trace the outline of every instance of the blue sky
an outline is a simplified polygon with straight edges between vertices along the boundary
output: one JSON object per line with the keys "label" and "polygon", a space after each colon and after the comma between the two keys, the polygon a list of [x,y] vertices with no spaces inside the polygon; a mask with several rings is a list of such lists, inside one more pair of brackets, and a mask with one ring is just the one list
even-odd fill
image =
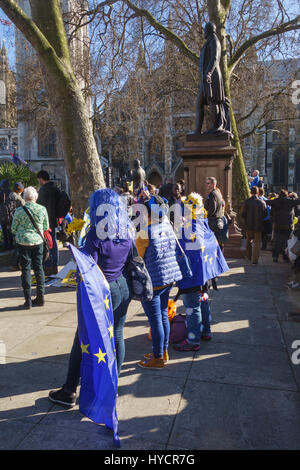
{"label": "blue sky", "polygon": [[[0,34],[1,48],[2,46],[3,39],[5,41],[5,45],[7,50],[10,64],[11,68],[15,69],[14,68],[15,64],[15,43],[14,32],[15,28],[14,25],[10,26],[5,25],[0,22]],[[2,10],[0,8],[0,19],[9,20]]]}

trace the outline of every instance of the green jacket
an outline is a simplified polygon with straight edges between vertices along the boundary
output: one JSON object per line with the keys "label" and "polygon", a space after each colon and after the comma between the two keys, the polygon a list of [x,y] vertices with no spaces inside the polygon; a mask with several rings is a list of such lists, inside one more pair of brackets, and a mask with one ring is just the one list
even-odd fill
{"label": "green jacket", "polygon": [[[11,229],[17,244],[29,246],[42,244],[43,240],[36,230],[28,216],[21,206],[15,212],[12,223]],[[26,202],[25,205],[30,212],[41,233],[49,229],[49,224],[47,211],[45,207],[36,203],[30,202]]]}

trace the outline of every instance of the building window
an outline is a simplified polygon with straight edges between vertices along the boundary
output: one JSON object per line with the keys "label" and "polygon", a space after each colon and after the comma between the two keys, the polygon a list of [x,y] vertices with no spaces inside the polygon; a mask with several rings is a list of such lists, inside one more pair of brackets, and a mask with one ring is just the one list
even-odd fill
{"label": "building window", "polygon": [[56,133],[54,130],[47,135],[39,136],[39,155],[45,157],[52,157],[57,156],[56,137]]}
{"label": "building window", "polygon": [[8,142],[6,138],[0,138],[0,150],[4,150],[8,148]]}

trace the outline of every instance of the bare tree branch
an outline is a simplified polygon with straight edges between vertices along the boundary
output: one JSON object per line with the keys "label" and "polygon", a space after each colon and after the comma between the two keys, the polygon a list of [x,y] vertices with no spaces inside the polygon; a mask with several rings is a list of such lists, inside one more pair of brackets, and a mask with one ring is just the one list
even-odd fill
{"label": "bare tree branch", "polygon": [[283,34],[287,32],[296,30],[300,29],[300,14],[296,18],[278,26],[270,29],[245,41],[242,45],[234,54],[228,65],[229,72],[231,73],[237,65],[247,50],[261,40],[269,37],[276,36]]}

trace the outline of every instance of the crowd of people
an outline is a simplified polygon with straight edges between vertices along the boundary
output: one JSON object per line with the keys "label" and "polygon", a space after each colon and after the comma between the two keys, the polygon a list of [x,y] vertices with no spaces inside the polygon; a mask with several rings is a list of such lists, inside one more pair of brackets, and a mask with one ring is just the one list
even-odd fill
{"label": "crowd of people", "polygon": [[[203,278],[202,256],[204,247],[203,232],[209,232],[214,240],[214,255],[218,263],[218,273],[226,271],[228,267],[216,238],[208,224],[218,233],[218,218],[222,221],[224,201],[216,187],[216,179],[208,178],[208,192],[214,202],[208,201],[208,207],[211,212],[210,217],[204,220],[204,205],[201,195],[193,193],[184,197],[182,181],[162,189],[164,196],[145,180],[133,192],[126,186],[123,191],[107,189],[98,190],[91,196],[89,205],[90,225],[82,250],[93,258],[100,267],[110,286],[114,319],[114,333],[118,374],[120,374],[125,354],[125,344],[123,333],[127,312],[131,297],[131,285],[127,270],[128,261],[134,256],[133,245],[143,260],[151,281],[153,292],[151,299],[147,298],[141,299],[142,306],[148,319],[151,330],[152,352],[146,352],[143,358],[138,362],[138,366],[144,369],[161,369],[167,366],[169,358],[170,323],[168,313],[171,288],[177,284],[179,294],[182,295],[186,313],[186,333],[184,338],[173,346],[178,351],[199,351],[200,341],[211,341],[211,315],[208,297],[209,281],[215,274],[212,268],[211,277]],[[79,383],[82,352],[77,330],[70,355],[68,370],[63,388],[49,392],[49,399],[53,402],[70,407],[75,405],[77,387]],[[128,199],[128,193],[133,200],[131,206],[138,205],[139,211],[144,213],[146,219],[143,224],[139,218],[139,225],[134,225],[135,216],[128,212],[128,206],[121,201],[124,196]],[[114,225],[113,237],[100,238],[98,228],[105,216],[108,224]],[[178,258],[179,245],[190,261],[191,274],[186,278]],[[170,213],[178,203],[181,213],[180,228],[170,222]],[[102,205],[110,205],[116,210],[110,221],[110,214],[99,215],[98,208]],[[191,246],[188,235],[179,236],[179,232],[189,224],[193,225],[193,242]],[[120,227],[120,219],[129,229],[126,237]],[[193,244],[198,236],[203,241],[197,246]]]}
{"label": "crowd of people", "polygon": [[[263,187],[263,183],[259,176],[259,172],[256,170],[252,173],[253,179],[250,184],[251,197],[245,201],[242,211],[242,216],[245,220],[246,242],[246,257],[254,264],[258,264],[261,249],[266,250],[269,243],[272,245],[272,261],[277,264],[281,255],[283,260],[288,263],[292,261],[293,278],[286,286],[298,290],[300,286],[300,199],[296,192],[290,192],[285,189],[281,189],[278,193],[270,193],[266,195]],[[289,240],[293,243],[289,245]],[[260,182],[259,187],[256,185]]]}
{"label": "crowd of people", "polygon": [[[48,172],[41,170],[37,175],[40,187],[39,192],[32,186],[24,188],[22,182],[15,183],[11,191],[9,179],[3,180],[0,185],[0,223],[2,227],[4,250],[13,250],[11,270],[21,270],[21,280],[25,302],[23,307],[28,310],[33,306],[44,306],[45,276],[58,273],[58,262],[57,227],[68,214],[71,209],[71,203],[67,194],[59,189],[50,179]],[[35,299],[31,299],[31,269],[33,269],[36,280],[37,295]],[[45,258],[45,243],[49,249],[49,255]]]}
{"label": "crowd of people", "polygon": [[[211,341],[211,315],[208,295],[210,286],[217,289],[216,276],[213,268],[204,280],[203,271],[205,245],[204,241],[207,236],[214,239],[214,260],[218,265],[218,274],[229,270],[223,255],[224,245],[228,239],[228,228],[231,220],[226,213],[224,199],[214,177],[207,177],[205,198],[196,193],[186,194],[183,179],[174,183],[168,181],[158,189],[142,178],[133,187],[128,183],[121,188],[96,190],[90,197],[89,210],[89,223],[81,250],[92,257],[101,269],[110,287],[114,322],[114,333],[118,374],[120,374],[125,355],[125,344],[123,333],[128,308],[131,298],[131,287],[127,269],[128,263],[133,257],[133,246],[142,260],[150,278],[153,290],[152,299],[140,299],[151,329],[152,351],[144,355],[137,365],[145,369],[162,369],[167,365],[169,358],[170,324],[168,310],[171,288],[177,286],[184,305],[186,316],[186,333],[184,338],[173,346],[176,351],[199,351],[201,341]],[[57,273],[59,258],[57,238],[62,222],[66,224],[72,219],[71,200],[50,179],[48,173],[42,170],[37,174],[40,186],[38,193],[34,187],[25,187],[20,183],[16,183],[10,192],[8,180],[3,182],[0,188],[0,206],[7,205],[6,221],[0,208],[0,214],[5,246],[9,249],[14,248],[15,269],[21,268],[21,279],[25,300],[24,309],[44,305],[45,275]],[[300,225],[295,224],[300,213],[300,199],[294,194],[282,189],[278,195],[273,193],[266,196],[263,187],[251,183],[251,197],[245,201],[241,215],[245,220],[246,255],[253,264],[258,264],[260,251],[272,243],[273,262],[278,262],[280,253],[288,261],[287,244],[291,235],[300,240]],[[82,351],[77,330],[70,355],[68,371],[65,383],[61,389],[49,392],[50,401],[67,406],[74,406],[76,399],[76,390],[80,380],[80,368]],[[104,220],[114,226],[113,236],[99,237],[98,226]],[[295,279],[290,287],[299,289],[300,252],[294,261]],[[105,220],[106,214],[99,215],[98,208],[106,204],[114,208],[114,216]],[[35,274],[37,286],[35,299],[31,299],[31,267]],[[178,261],[181,251],[189,262],[189,276]],[[135,226],[135,218],[141,213],[134,210],[137,205],[144,210],[144,223]],[[50,256],[45,260],[45,241],[46,233],[51,243]],[[128,227],[125,236],[120,221]],[[189,225],[191,229],[187,235],[185,231]],[[256,182],[258,174],[252,174]],[[136,166],[142,177],[141,168]],[[197,245],[192,242],[203,240]]]}

